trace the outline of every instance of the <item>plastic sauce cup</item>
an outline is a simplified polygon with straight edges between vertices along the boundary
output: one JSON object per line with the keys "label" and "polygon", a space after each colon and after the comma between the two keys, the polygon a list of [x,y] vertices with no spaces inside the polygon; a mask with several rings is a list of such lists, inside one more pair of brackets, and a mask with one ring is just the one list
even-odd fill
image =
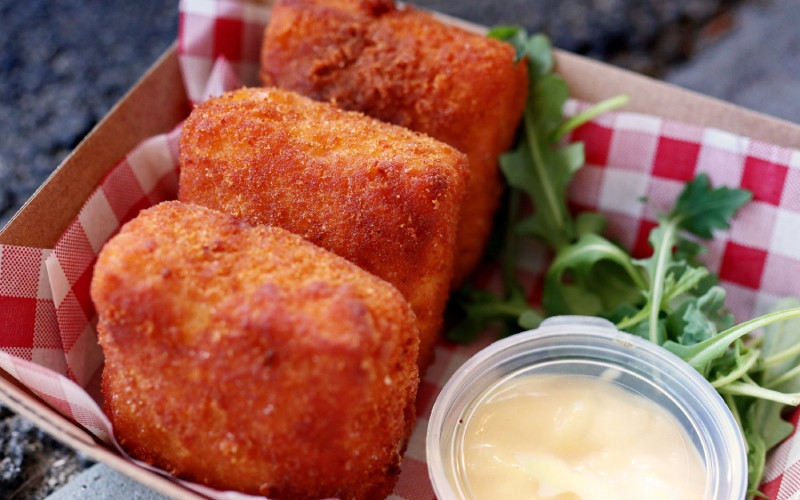
{"label": "plastic sauce cup", "polygon": [[729,500],[745,498],[747,488],[747,472],[746,449],[740,430],[729,409],[712,385],[687,363],[665,349],[641,338],[619,331],[609,322],[599,318],[579,316],[563,316],[546,319],[538,329],[517,334],[496,342],[479,352],[458,369],[443,388],[433,407],[427,430],[426,448],[429,476],[438,499],[470,499],[469,489],[458,462],[469,410],[486,391],[510,376],[549,375],[579,375],[606,379],[610,369],[617,375],[610,382],[652,401],[673,415],[682,426],[703,461],[707,473],[703,500]]}

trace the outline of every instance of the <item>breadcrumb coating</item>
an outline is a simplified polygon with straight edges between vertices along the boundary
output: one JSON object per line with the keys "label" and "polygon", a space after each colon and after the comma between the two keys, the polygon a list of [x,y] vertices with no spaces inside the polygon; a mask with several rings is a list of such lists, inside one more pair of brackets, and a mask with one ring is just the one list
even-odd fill
{"label": "breadcrumb coating", "polygon": [[527,64],[514,62],[515,51],[509,44],[445,24],[428,13],[409,6],[399,7],[389,0],[279,0],[274,4],[263,42],[260,74],[264,85],[286,88],[319,100],[333,102],[345,109],[361,111],[371,116],[421,132],[444,142],[467,154],[471,173],[459,229],[453,287],[459,286],[475,268],[481,258],[501,196],[503,183],[498,167],[498,156],[511,147],[526,101],[528,85]]}
{"label": "breadcrumb coating", "polygon": [[414,403],[418,382],[418,337],[414,315],[404,298],[394,287],[351,263],[280,228],[250,224],[210,209],[171,201],[143,211],[104,246],[96,264],[90,291],[99,315],[98,332],[105,359],[103,378],[104,405],[120,444],[133,456],[177,475],[215,488],[289,499],[322,498],[386,498],[396,481],[402,454],[414,422]]}
{"label": "breadcrumb coating", "polygon": [[397,287],[411,305],[417,317],[420,334],[420,367],[429,365],[441,327],[452,274],[457,227],[468,174],[466,157],[450,146],[419,133],[284,90],[272,88],[249,88],[231,92],[197,106],[184,123],[180,146],[179,200],[199,204],[260,223],[280,226],[351,261]]}

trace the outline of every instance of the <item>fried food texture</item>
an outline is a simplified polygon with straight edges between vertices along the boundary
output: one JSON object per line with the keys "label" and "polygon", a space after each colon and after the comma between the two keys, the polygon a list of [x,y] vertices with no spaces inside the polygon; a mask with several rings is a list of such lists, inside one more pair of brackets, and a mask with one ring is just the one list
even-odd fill
{"label": "fried food texture", "polygon": [[471,173],[459,230],[453,288],[461,284],[475,268],[481,258],[501,196],[503,183],[498,167],[498,157],[511,146],[524,108],[528,85],[527,64],[514,62],[515,52],[509,44],[442,23],[430,14],[412,7],[397,7],[389,0],[280,0],[274,5],[263,43],[260,75],[264,84],[290,89],[318,100],[332,101],[343,108],[353,110],[430,135],[468,154]]}
{"label": "fried food texture", "polygon": [[468,173],[466,156],[449,146],[424,135],[284,90],[269,88],[241,89],[197,106],[185,122],[181,136],[179,200],[195,203],[258,222],[282,227],[351,261],[396,286],[410,303],[417,317],[420,331],[420,363],[423,368],[430,362],[441,325],[452,272],[457,225]]}
{"label": "fried food texture", "polygon": [[119,441],[130,454],[181,477],[223,490],[232,490],[278,498],[385,498],[398,478],[401,455],[414,422],[414,401],[418,384],[417,359],[418,339],[412,310],[396,288],[339,257],[277,227],[255,226],[213,210],[171,201],[143,211],[104,246],[94,271],[91,293],[99,314],[98,335],[105,357],[102,384],[106,410]]}

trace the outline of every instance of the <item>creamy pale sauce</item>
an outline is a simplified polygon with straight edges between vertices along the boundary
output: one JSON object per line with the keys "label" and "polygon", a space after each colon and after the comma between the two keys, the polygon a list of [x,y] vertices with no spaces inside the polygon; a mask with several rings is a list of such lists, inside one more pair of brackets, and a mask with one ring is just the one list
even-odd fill
{"label": "creamy pale sauce", "polygon": [[491,390],[465,422],[462,473],[474,499],[620,500],[625,499],[702,499],[704,492],[706,472],[701,458],[680,424],[671,414],[651,401],[623,389],[608,381],[581,376],[542,376],[520,377],[503,383]]}

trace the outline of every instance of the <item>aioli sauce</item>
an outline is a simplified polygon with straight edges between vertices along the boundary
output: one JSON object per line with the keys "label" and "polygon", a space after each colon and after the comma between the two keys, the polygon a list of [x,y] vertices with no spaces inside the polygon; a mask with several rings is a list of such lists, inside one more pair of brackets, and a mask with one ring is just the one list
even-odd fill
{"label": "aioli sauce", "polygon": [[549,499],[553,500],[658,499],[701,499],[704,493],[706,474],[704,464],[690,439],[678,421],[668,412],[651,401],[621,388],[608,381],[584,376],[559,376],[540,375],[519,377],[495,386],[477,406],[465,425],[463,448],[463,478],[474,499]]}

